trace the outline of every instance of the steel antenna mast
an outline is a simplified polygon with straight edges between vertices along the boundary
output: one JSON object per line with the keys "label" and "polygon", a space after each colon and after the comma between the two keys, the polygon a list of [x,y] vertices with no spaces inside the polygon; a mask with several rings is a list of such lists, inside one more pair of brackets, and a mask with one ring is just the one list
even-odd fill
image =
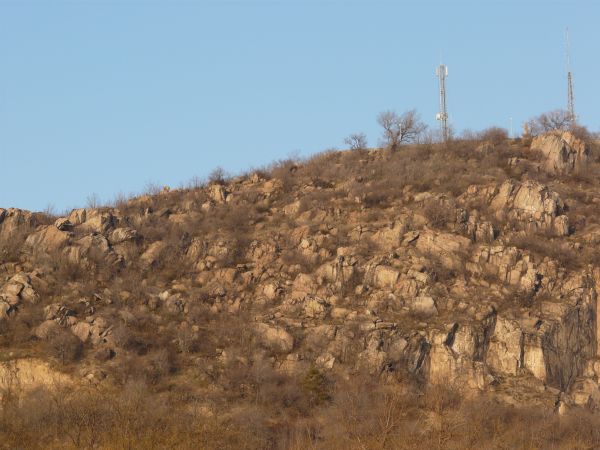
{"label": "steel antenna mast", "polygon": [[571,58],[569,33],[569,29],[567,27],[566,32],[566,63],[568,90],[568,102],[567,109],[570,121],[573,125],[576,121],[576,118],[574,102],[573,83],[573,78],[571,70]]}
{"label": "steel antenna mast", "polygon": [[436,70],[436,74],[439,79],[439,111],[436,115],[436,120],[440,121],[440,124],[443,141],[447,142],[449,137],[448,122],[448,117],[446,99],[446,91],[445,80],[448,74],[448,70],[446,65],[440,64]]}

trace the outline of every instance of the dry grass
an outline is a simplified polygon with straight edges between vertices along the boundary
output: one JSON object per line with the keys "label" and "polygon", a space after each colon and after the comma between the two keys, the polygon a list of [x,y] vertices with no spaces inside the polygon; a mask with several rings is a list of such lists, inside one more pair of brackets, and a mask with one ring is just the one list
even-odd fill
{"label": "dry grass", "polygon": [[191,403],[200,407],[208,398],[194,398],[182,391],[158,392],[142,381],[129,380],[121,388],[81,388],[77,390],[61,387],[28,393],[13,389],[3,392],[0,414],[0,449],[56,449],[109,448],[170,449],[174,448],[241,449],[431,449],[596,448],[600,443],[600,419],[591,413],[579,412],[561,418],[551,411],[509,406],[487,398],[465,399],[461,392],[447,387],[435,387],[420,391],[409,385],[383,385],[357,375],[355,380],[338,383],[334,390],[328,379],[314,368],[298,379],[289,379],[271,370],[269,365],[259,365],[241,371],[230,366],[231,389],[241,396],[232,398],[238,405],[236,413],[225,415],[204,415],[201,408],[185,407]]}
{"label": "dry grass", "polygon": [[[495,142],[495,151],[487,155],[476,151],[479,141],[455,141],[442,145],[400,146],[396,152],[359,150],[347,152],[326,152],[303,161],[292,158],[254,172],[263,180],[280,180],[282,188],[266,195],[258,188],[215,170],[210,179],[234,193],[232,201],[204,208],[209,199],[204,182],[195,182],[186,189],[167,191],[150,186],[147,196],[115,198],[114,205],[118,210],[120,226],[132,226],[140,237],[120,246],[126,260],[118,265],[109,264],[103,256],[92,252],[84,265],[67,260],[61,250],[31,263],[47,273],[48,283],[38,305],[23,305],[15,316],[0,322],[0,346],[3,351],[27,350],[31,354],[63,363],[63,370],[76,372],[80,358],[103,367],[112,381],[100,387],[53,391],[3,393],[0,414],[0,448],[128,448],[417,449],[597,448],[600,443],[598,418],[587,412],[561,419],[550,411],[513,408],[486,398],[467,400],[457,391],[442,388],[422,389],[414,374],[395,372],[391,377],[404,382],[392,384],[353,372],[349,380],[313,367],[291,375],[273,368],[285,363],[285,356],[258,342],[252,327],[257,320],[273,320],[273,306],[283,302],[252,306],[254,284],[277,276],[287,290],[293,280],[291,266],[310,274],[322,263],[332,260],[339,247],[352,246],[361,263],[376,256],[381,250],[366,236],[357,243],[350,237],[355,226],[390,223],[404,207],[427,218],[429,228],[454,229],[459,197],[472,184],[500,183],[508,178],[531,179],[552,184],[570,204],[569,216],[594,216],[593,195],[581,194],[573,183],[592,189],[600,169],[597,153],[589,170],[569,177],[552,177],[507,163],[513,157],[536,159],[538,155],[525,154],[517,142],[508,142],[502,130],[488,130],[486,138]],[[31,332],[44,320],[42,307],[59,301],[72,306],[81,300],[90,302],[111,323],[110,341],[100,346],[75,342],[65,328],[47,340],[34,339]],[[599,265],[597,252],[578,252],[560,240],[532,234],[509,236],[504,242],[532,252],[537,259],[552,258],[570,270],[589,262]],[[198,261],[208,258],[210,245],[223,242],[229,251],[214,258],[213,268],[245,266],[252,277],[247,286],[235,284],[226,295],[196,281]],[[451,268],[437,255],[421,255],[436,288],[450,285],[457,278],[470,278],[463,264],[472,248],[455,254],[458,264]],[[308,228],[308,236],[320,238],[317,252],[302,253],[298,248],[298,231],[308,220],[283,214],[282,208],[300,199],[302,212],[326,218]],[[363,349],[363,334],[356,324],[346,324],[344,331],[353,335],[335,363],[353,365]],[[274,241],[273,267],[252,267],[247,254],[252,242]],[[182,284],[192,288],[185,294],[187,312],[169,310],[158,294]],[[29,229],[0,245],[3,262],[22,262],[21,247]],[[339,305],[358,307],[361,295],[353,292],[361,280],[358,276],[348,282]],[[150,268],[139,263],[139,256],[158,240],[166,247]],[[303,333],[291,330],[299,346],[316,357],[323,348],[302,342]],[[416,204],[413,197],[423,191],[443,199]],[[524,294],[514,300],[521,307],[530,307],[533,298]],[[201,242],[196,262],[187,257],[192,244]],[[474,203],[467,206],[487,215],[486,205]],[[239,300],[240,308],[228,310],[228,300]],[[359,218],[354,222],[346,221],[339,211]],[[78,320],[91,313],[77,309]],[[50,214],[38,223],[51,223]]]}

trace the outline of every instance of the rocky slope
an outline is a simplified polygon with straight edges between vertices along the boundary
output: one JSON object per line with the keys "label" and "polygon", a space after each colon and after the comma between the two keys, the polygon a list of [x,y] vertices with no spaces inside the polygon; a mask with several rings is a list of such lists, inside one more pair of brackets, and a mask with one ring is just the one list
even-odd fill
{"label": "rocky slope", "polygon": [[[597,301],[600,279],[600,262],[595,245],[600,239],[598,163],[590,146],[566,132],[536,137],[531,144],[517,141],[496,146],[467,142],[403,148],[394,154],[381,150],[324,153],[306,162],[284,161],[270,168],[188,189],[168,190],[121,201],[110,207],[78,209],[61,218],[15,209],[0,209],[0,317],[4,364],[36,357],[34,367],[46,363],[40,383],[47,382],[50,370],[74,383],[115,384],[139,370],[149,381],[159,376],[198,392],[227,392],[232,371],[266,366],[282,374],[302,376],[315,368],[333,381],[366,373],[384,383],[409,379],[421,385],[449,384],[468,397],[483,392],[509,403],[535,405],[562,412],[575,408],[600,406]],[[216,408],[214,400],[207,400],[204,408]]]}

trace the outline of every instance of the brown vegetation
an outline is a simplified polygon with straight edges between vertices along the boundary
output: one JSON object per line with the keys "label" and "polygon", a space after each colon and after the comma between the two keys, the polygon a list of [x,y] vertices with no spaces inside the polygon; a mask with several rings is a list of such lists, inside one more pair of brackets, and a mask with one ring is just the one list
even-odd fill
{"label": "brown vegetation", "polygon": [[[527,367],[506,375],[491,362],[483,376],[486,390],[466,389],[467,381],[441,386],[427,382],[433,344],[464,365],[482,365],[498,315],[507,311],[531,325],[543,301],[551,311],[569,306],[560,285],[570,277],[585,280],[572,291],[588,290],[593,269],[600,267],[596,250],[599,158],[595,147],[585,169],[557,176],[541,170],[542,154],[532,152],[519,140],[509,140],[505,129],[491,128],[468,139],[415,145],[424,129],[415,111],[399,116],[391,112],[381,115],[387,149],[367,150],[362,134],[349,137],[350,152],[328,151],[304,160],[291,158],[234,178],[217,168],[206,183],[195,179],[185,190],[150,186],[145,194],[130,198],[119,195],[111,206],[99,207],[97,197],[90,198],[90,210],[74,212],[71,224],[60,230],[50,215],[36,217],[35,226],[16,227],[0,240],[2,298],[6,317],[0,320],[0,360],[37,357],[77,381],[74,385],[40,386],[32,390],[14,383],[1,384],[0,448],[267,448],[271,449],[522,448],[596,448],[600,440],[594,402],[561,416],[553,408],[568,388],[538,381]],[[565,202],[558,212],[534,204],[534,213],[492,203],[505,181],[536,184],[530,192],[555,193]],[[520,406],[510,406],[501,400],[505,381],[535,383]],[[50,228],[58,243],[48,248],[27,248],[26,238]],[[478,350],[450,348],[458,327]],[[568,233],[557,235],[552,227],[558,218],[568,220]],[[519,336],[500,348],[523,345],[517,327],[508,334]],[[547,334],[540,340],[544,345],[557,336]],[[543,281],[535,270],[544,263]],[[547,280],[553,269],[557,280]]]}

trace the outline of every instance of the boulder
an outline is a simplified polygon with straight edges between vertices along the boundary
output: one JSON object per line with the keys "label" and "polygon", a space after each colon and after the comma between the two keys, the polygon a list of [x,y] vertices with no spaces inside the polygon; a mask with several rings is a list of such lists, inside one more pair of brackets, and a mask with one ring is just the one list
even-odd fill
{"label": "boulder", "polygon": [[490,207],[496,211],[498,217],[502,217],[522,223],[525,228],[541,229],[551,231],[558,236],[564,236],[569,234],[569,224],[568,217],[563,214],[566,208],[558,193],[551,190],[546,186],[530,180],[520,183],[514,180],[507,180],[495,190],[490,202]]}
{"label": "boulder", "polygon": [[218,184],[214,184],[209,187],[209,195],[212,200],[216,203],[225,203],[227,195],[227,193],[225,189],[222,185]]}
{"label": "boulder", "polygon": [[265,285],[264,285],[262,289],[262,292],[266,298],[270,300],[274,300],[279,297],[280,294],[282,290],[279,288],[277,284],[273,283],[269,283]]}
{"label": "boulder", "polygon": [[564,204],[557,193],[551,190],[546,186],[530,180],[520,183],[514,180],[506,180],[499,188],[491,203],[491,207],[496,210],[506,209],[509,210],[518,210],[528,214],[538,219],[542,218],[543,215],[558,216],[564,209]]}
{"label": "boulder", "polygon": [[90,329],[90,342],[94,345],[98,345],[107,342],[107,336],[111,333],[112,329],[108,322],[104,317],[98,317],[94,319]]}
{"label": "boulder", "polygon": [[12,306],[18,305],[21,299],[20,295],[24,287],[21,283],[9,282],[3,286],[0,292],[0,295],[4,300],[6,302]]}
{"label": "boulder", "polygon": [[87,212],[86,214],[86,209],[81,208],[72,210],[68,218],[69,222],[73,225],[76,226],[81,224],[85,222],[86,220]]}
{"label": "boulder", "polygon": [[488,351],[486,362],[491,369],[499,373],[507,375],[516,375],[517,371],[520,366],[521,357],[522,331],[518,322],[499,316],[496,321],[495,331],[490,341]]}
{"label": "boulder", "polygon": [[419,237],[416,241],[416,248],[424,253],[433,255],[438,258],[444,266],[454,268],[458,267],[461,258],[456,254],[467,250],[471,243],[470,239],[456,234],[436,232],[429,230],[425,230],[419,233]]}
{"label": "boulder", "polygon": [[322,319],[326,316],[332,306],[329,303],[322,299],[315,297],[311,296],[305,300],[304,305],[304,310],[306,317],[314,319]]}
{"label": "boulder", "polygon": [[72,223],[66,218],[60,218],[56,220],[54,224],[57,229],[61,231],[71,231],[73,227]]}
{"label": "boulder", "polygon": [[56,321],[52,320],[47,320],[43,322],[33,330],[33,334],[39,339],[46,340],[50,338],[54,335],[60,331],[60,325]]}
{"label": "boulder", "polygon": [[414,313],[419,315],[432,316],[437,314],[438,312],[433,298],[429,296],[420,296],[415,298],[414,298],[410,305],[410,310]]}
{"label": "boulder", "polygon": [[120,228],[116,228],[110,235],[109,239],[111,243],[116,244],[122,243],[127,241],[131,241],[137,239],[138,235],[137,230],[127,227],[122,227]]}
{"label": "boulder", "polygon": [[306,274],[298,274],[293,283],[291,297],[294,298],[303,298],[308,294],[312,294],[316,292],[317,286],[313,276]]}
{"label": "boulder", "polygon": [[375,269],[373,276],[373,283],[375,287],[382,288],[393,289],[398,281],[400,274],[398,270],[388,266],[382,265],[378,265]]}
{"label": "boulder", "polygon": [[11,305],[8,303],[4,301],[0,301],[0,320],[3,319],[7,319],[8,317],[8,315],[11,309]]}
{"label": "boulder", "polygon": [[238,271],[234,268],[224,268],[215,270],[213,276],[213,280],[221,284],[232,285],[238,276]]}
{"label": "boulder", "polygon": [[269,196],[283,189],[283,183],[281,180],[277,179],[273,179],[267,181],[263,184],[262,191],[266,196]]}
{"label": "boulder", "polygon": [[54,321],[58,323],[65,323],[67,318],[75,316],[75,311],[74,311],[66,306],[56,303],[54,303],[49,305],[44,308],[44,318],[48,321]]}
{"label": "boulder", "polygon": [[140,261],[144,267],[150,267],[154,265],[159,259],[166,247],[165,243],[161,241],[156,241],[149,245],[145,252],[140,256]]}
{"label": "boulder", "polygon": [[404,235],[407,231],[407,222],[406,217],[390,225],[375,232],[371,237],[372,241],[378,245],[382,250],[391,251],[399,247],[402,242]]}
{"label": "boulder", "polygon": [[0,289],[0,297],[4,301],[13,306],[18,305],[22,300],[30,303],[35,303],[39,300],[39,296],[31,285],[32,279],[26,272],[19,272],[9,279],[7,283]]}
{"label": "boulder", "polygon": [[29,285],[25,285],[22,290],[20,294],[21,299],[29,303],[37,303],[40,297],[39,296],[35,290]]}
{"label": "boulder", "polygon": [[291,216],[295,216],[300,212],[302,205],[300,201],[296,201],[294,202],[289,204],[283,207],[283,211],[285,215]]}
{"label": "boulder", "polygon": [[258,337],[261,343],[271,350],[280,353],[287,353],[291,352],[294,346],[294,337],[281,327],[280,327],[264,323],[257,323],[255,329]]}
{"label": "boulder", "polygon": [[34,253],[40,252],[47,252],[57,250],[64,246],[69,241],[70,235],[69,233],[61,230],[54,226],[45,226],[34,233],[28,236],[24,244],[25,249]]}
{"label": "boulder", "polygon": [[72,333],[77,337],[84,343],[89,339],[91,332],[91,325],[85,322],[79,322],[74,325],[71,328]]}
{"label": "boulder", "polygon": [[553,173],[569,173],[586,164],[589,160],[590,150],[584,141],[576,137],[569,131],[554,131],[535,137],[529,149],[539,151],[544,155],[545,161],[545,169]]}
{"label": "boulder", "polygon": [[9,239],[13,234],[19,230],[28,229],[32,229],[37,224],[34,215],[30,212],[14,208],[4,209],[0,209],[0,239]]}
{"label": "boulder", "polygon": [[114,218],[112,213],[95,209],[87,208],[89,209],[77,209],[72,211],[68,219],[73,225],[84,232],[94,233],[106,233],[114,224]]}

